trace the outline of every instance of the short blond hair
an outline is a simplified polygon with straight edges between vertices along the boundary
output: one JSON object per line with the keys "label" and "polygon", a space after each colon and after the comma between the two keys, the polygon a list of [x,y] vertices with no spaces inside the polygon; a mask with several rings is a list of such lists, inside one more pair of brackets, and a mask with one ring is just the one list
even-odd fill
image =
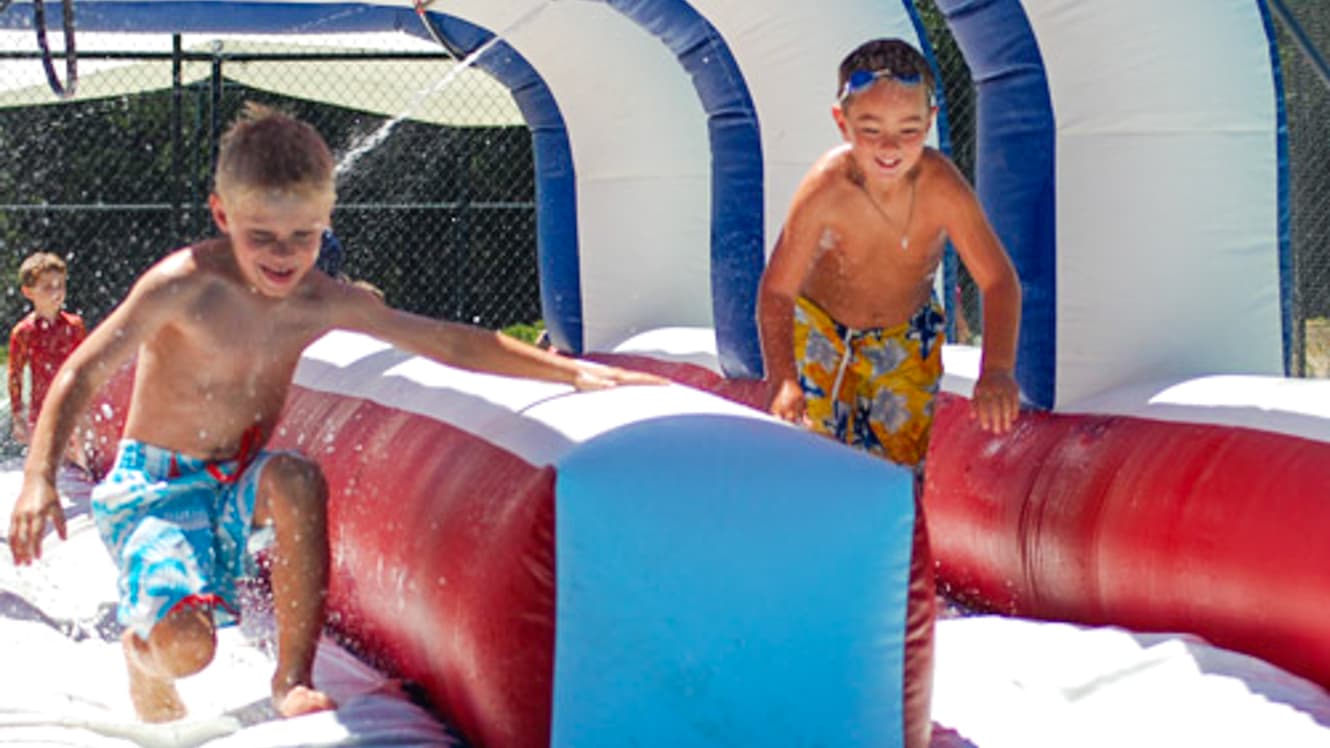
{"label": "short blond hair", "polygon": [[213,190],[223,196],[258,190],[325,196],[335,200],[334,163],[328,144],[311,125],[283,112],[249,101],[238,117],[221,138]]}
{"label": "short blond hair", "polygon": [[35,287],[44,273],[54,271],[67,276],[68,270],[66,262],[56,254],[44,251],[40,251],[31,254],[23,260],[19,268],[18,277],[21,286],[28,288]]}

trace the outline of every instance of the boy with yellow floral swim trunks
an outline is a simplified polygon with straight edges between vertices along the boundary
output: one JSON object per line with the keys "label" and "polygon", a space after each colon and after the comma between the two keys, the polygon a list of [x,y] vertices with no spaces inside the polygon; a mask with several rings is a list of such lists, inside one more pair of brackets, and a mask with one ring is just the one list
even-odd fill
{"label": "boy with yellow floral swim trunks", "polygon": [[758,317],[771,414],[912,468],[921,476],[932,422],[932,406],[942,371],[941,356],[944,316],[932,290],[946,241],[949,237],[984,297],[982,368],[974,389],[971,409],[983,428],[999,433],[1009,429],[1019,410],[1019,391],[1013,375],[1020,310],[1020,288],[1016,272],[964,177],[944,155],[924,144],[936,112],[933,75],[923,55],[900,39],[881,39],[864,43],[840,64],[838,99],[831,112],[846,142],[822,155],[799,185],[782,232],[760,283]]}
{"label": "boy with yellow floral swim trunks", "polygon": [[794,315],[794,345],[807,418],[818,432],[905,466],[922,466],[931,428],[931,406],[942,373],[941,356],[945,318],[939,305],[931,299],[905,323],[889,328],[854,329],[837,322],[811,299],[802,296],[797,299]]}
{"label": "boy with yellow floral swim trunks", "polygon": [[[771,414],[913,469],[915,477],[915,516],[905,643],[904,702],[928,710],[932,686],[932,622],[937,607],[921,488],[936,394],[942,371],[943,313],[932,291],[945,242],[949,237],[984,296],[982,365],[972,399],[972,412],[984,428],[998,433],[1009,429],[1019,410],[1019,391],[1013,375],[1021,293],[1016,272],[966,181],[947,158],[924,143],[936,113],[933,76],[922,54],[903,41],[871,40],[850,53],[840,65],[837,101],[831,112],[846,142],[823,155],[801,182],[759,288],[758,319]],[[930,744],[931,721],[922,719],[904,741],[905,748],[924,748]]]}

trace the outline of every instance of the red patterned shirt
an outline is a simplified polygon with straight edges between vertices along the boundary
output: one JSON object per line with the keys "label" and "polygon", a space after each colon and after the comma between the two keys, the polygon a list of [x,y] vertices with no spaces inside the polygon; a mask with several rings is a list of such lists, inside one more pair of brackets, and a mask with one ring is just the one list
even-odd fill
{"label": "red patterned shirt", "polygon": [[15,325],[11,332],[9,347],[9,389],[12,413],[16,419],[23,411],[23,374],[25,366],[31,369],[31,389],[29,406],[25,412],[29,426],[35,425],[42,404],[56,372],[67,356],[86,336],[84,321],[77,315],[62,310],[54,320],[47,320],[32,312]]}

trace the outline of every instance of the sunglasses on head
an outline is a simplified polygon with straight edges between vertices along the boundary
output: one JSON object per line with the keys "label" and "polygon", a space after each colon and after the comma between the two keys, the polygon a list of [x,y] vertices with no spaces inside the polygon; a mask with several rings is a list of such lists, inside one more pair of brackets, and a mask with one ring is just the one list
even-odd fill
{"label": "sunglasses on head", "polygon": [[923,75],[916,71],[898,72],[888,69],[883,69],[874,71],[860,69],[850,74],[845,83],[839,98],[842,103],[851,96],[858,94],[868,89],[880,79],[889,79],[908,87],[918,86],[923,80]]}

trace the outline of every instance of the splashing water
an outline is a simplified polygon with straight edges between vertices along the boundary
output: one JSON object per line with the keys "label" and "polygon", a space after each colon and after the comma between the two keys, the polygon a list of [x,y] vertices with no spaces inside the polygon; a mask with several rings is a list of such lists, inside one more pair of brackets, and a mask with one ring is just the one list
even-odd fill
{"label": "splashing water", "polygon": [[557,0],[547,0],[532,7],[454,65],[442,76],[428,87],[417,92],[412,98],[403,111],[387,121],[341,157],[334,169],[334,177],[339,177],[352,169],[359,159],[385,141],[397,125],[415,113],[426,100],[444,89],[475,64],[477,60],[506,37],[523,27]]}

